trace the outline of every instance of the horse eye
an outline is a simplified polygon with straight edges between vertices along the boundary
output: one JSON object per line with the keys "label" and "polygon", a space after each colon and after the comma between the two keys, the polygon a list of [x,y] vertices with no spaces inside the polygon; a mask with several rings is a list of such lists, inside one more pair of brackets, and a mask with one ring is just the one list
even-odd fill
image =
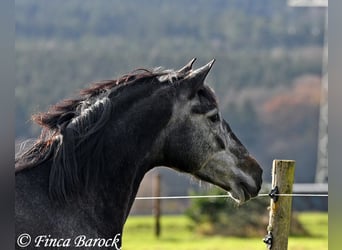
{"label": "horse eye", "polygon": [[219,121],[220,119],[219,114],[216,114],[208,117],[211,122],[215,123]]}

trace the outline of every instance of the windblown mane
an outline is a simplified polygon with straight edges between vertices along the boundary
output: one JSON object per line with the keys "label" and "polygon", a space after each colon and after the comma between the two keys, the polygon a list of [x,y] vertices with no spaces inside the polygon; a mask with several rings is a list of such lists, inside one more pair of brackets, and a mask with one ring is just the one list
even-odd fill
{"label": "windblown mane", "polygon": [[88,88],[81,90],[79,96],[73,99],[67,99],[50,107],[48,111],[36,114],[32,116],[32,120],[42,127],[41,135],[33,144],[33,145],[23,152],[19,152],[19,156],[15,159],[15,168],[17,173],[23,170],[35,167],[47,161],[52,160],[49,181],[49,191],[51,198],[62,201],[66,201],[69,195],[77,194],[82,188],[87,187],[90,181],[98,176],[104,163],[102,155],[104,143],[102,143],[103,139],[103,128],[111,116],[113,105],[110,97],[126,87],[150,81],[162,82],[166,80],[170,82],[175,78],[180,77],[175,71],[167,70],[156,70],[152,71],[144,69],[138,69],[115,80],[108,80],[94,83]]}

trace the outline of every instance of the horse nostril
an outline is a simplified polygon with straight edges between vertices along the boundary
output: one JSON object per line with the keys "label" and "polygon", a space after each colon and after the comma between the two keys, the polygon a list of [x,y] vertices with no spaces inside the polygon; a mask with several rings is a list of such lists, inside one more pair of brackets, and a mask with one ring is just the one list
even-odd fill
{"label": "horse nostril", "polygon": [[215,138],[216,136],[216,140],[220,148],[223,150],[226,148],[225,144],[223,140],[220,136],[216,135]]}
{"label": "horse nostril", "polygon": [[258,190],[259,191],[261,187],[262,183],[262,178],[263,170],[260,166],[259,164],[253,157],[249,156],[247,161],[249,166],[249,170],[253,177],[257,186]]}

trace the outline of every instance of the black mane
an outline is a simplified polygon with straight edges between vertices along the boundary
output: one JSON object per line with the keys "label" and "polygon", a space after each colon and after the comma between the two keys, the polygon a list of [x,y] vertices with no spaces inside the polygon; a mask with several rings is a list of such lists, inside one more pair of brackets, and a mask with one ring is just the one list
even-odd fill
{"label": "black mane", "polygon": [[166,74],[161,72],[159,73],[147,70],[148,69],[140,69],[134,71],[119,78],[114,80],[106,80],[92,83],[90,87],[80,91],[80,95],[78,98],[70,99],[66,99],[55,105],[51,106],[47,112],[41,113],[36,114],[32,116],[32,120],[44,128],[51,130],[59,130],[59,128],[64,126],[68,123],[75,117],[80,114],[78,109],[83,102],[93,99],[102,95],[108,94],[109,90],[115,87],[126,85],[131,85],[138,82],[143,82],[161,75]]}
{"label": "black mane", "polygon": [[[160,79],[169,80],[176,76],[176,72],[169,70],[159,71],[161,70],[152,71],[144,69],[138,69],[115,80],[108,80],[94,83],[88,88],[81,90],[78,97],[71,99],[67,99],[50,107],[48,111],[36,114],[32,116],[32,120],[42,127],[40,138],[36,139],[32,146],[23,152],[19,152],[19,156],[15,159],[15,169],[16,173],[31,168],[35,167],[48,161],[52,161],[49,180],[49,192],[51,197],[58,200],[67,200],[67,197],[83,189],[79,187],[87,187],[90,181],[96,179],[105,163],[102,154],[104,145],[103,140],[103,128],[111,116],[113,111],[113,104],[110,98],[117,95],[128,86],[133,86],[139,84],[143,85],[148,82],[157,83],[161,83]],[[164,81],[169,83],[173,81]]]}

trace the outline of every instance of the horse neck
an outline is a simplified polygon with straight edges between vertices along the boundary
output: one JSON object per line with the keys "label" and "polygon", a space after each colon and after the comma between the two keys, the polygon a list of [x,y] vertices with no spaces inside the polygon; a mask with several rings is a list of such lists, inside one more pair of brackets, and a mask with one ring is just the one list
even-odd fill
{"label": "horse neck", "polygon": [[[106,164],[103,170],[103,178],[96,187],[94,198],[96,209],[104,214],[103,220],[111,224],[113,220],[118,221],[118,224],[123,225],[129,213],[131,207],[133,203],[141,181],[147,171],[156,166],[161,165],[163,161],[162,146],[163,131],[167,125],[172,113],[172,105],[170,91],[156,91],[147,98],[143,98],[131,105],[125,112],[120,114],[120,118],[109,121],[106,127],[104,141],[104,156]],[[116,117],[114,112],[113,117]]]}
{"label": "horse neck", "polygon": [[[133,203],[141,181],[150,167],[150,163],[146,161],[141,164],[137,164],[127,163],[127,166],[122,165],[116,167],[120,168],[115,170],[115,174],[110,171],[105,171],[104,173],[107,177],[99,184],[96,187],[93,193],[95,194],[93,201],[94,207],[98,212],[97,216],[102,219],[104,223],[109,222],[110,228],[115,221],[118,228],[122,227],[129,213],[131,207]],[[124,168],[130,168],[129,172]]]}
{"label": "horse neck", "polygon": [[90,210],[95,212],[93,219],[96,221],[97,226],[99,233],[103,236],[112,236],[122,232],[123,226],[129,213],[131,207],[133,203],[141,181],[144,175],[144,169],[148,168],[148,163],[147,161],[142,164],[129,165],[130,171],[128,174],[127,170],[128,166],[114,166],[117,167],[114,174],[111,170],[104,172],[105,177],[100,183],[96,185],[95,189],[91,191],[91,195],[86,198],[85,203]]}

